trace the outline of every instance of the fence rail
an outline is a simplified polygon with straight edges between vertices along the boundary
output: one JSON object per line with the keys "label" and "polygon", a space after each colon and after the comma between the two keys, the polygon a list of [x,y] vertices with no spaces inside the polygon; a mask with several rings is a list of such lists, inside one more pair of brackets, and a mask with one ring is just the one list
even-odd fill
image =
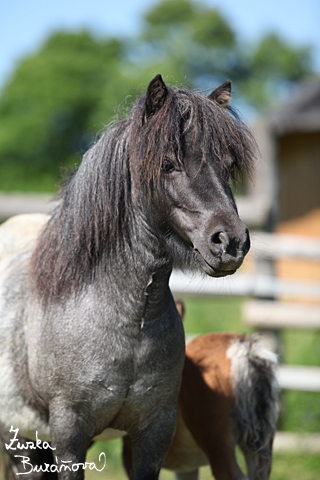
{"label": "fence rail", "polygon": [[296,258],[314,261],[320,260],[320,239],[314,239],[306,236],[298,235],[281,234],[258,232],[253,232],[251,236],[252,242],[251,254],[258,257],[263,258],[283,259],[286,258]]}
{"label": "fence rail", "polygon": [[287,279],[283,280],[267,275],[236,273],[232,277],[218,278],[205,278],[199,274],[186,273],[179,271],[173,271],[170,280],[170,288],[174,293],[179,294],[212,295],[237,296],[249,296],[266,298],[283,296],[292,298],[298,295],[310,300],[320,300],[320,282],[312,281],[299,281]]}
{"label": "fence rail", "polygon": [[5,193],[0,191],[0,222],[18,214],[35,213],[49,213],[53,209],[57,202],[53,201],[52,199],[54,195],[46,194],[18,193]]}
{"label": "fence rail", "polygon": [[298,329],[316,329],[320,330],[320,305],[312,304],[301,304],[294,302],[287,302],[264,300],[251,300],[246,302],[243,307],[243,315],[246,319],[246,323],[253,326],[264,329],[266,328],[273,329],[295,328]]}
{"label": "fence rail", "polygon": [[297,390],[302,391],[316,392],[320,392],[320,367],[295,365],[280,365],[278,372],[278,379],[279,385],[281,389]]}

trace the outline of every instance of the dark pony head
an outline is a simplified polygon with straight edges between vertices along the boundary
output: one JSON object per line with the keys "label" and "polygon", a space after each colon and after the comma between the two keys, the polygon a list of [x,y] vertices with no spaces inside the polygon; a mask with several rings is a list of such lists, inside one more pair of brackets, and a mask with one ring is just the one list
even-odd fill
{"label": "dark pony head", "polygon": [[228,180],[250,172],[254,156],[255,144],[250,132],[228,105],[232,83],[226,82],[207,96],[184,89],[167,87],[159,74],[149,84],[146,94],[137,100],[127,118],[111,125],[85,155],[81,164],[71,177],[61,192],[61,204],[53,214],[39,240],[31,262],[32,275],[38,292],[46,299],[56,298],[63,294],[70,294],[75,287],[94,277],[96,267],[114,256],[125,257],[134,246],[138,211],[153,232],[167,249],[166,255],[174,260],[188,258],[210,275],[219,276],[233,273],[241,263],[249,248],[248,231],[239,219]]}
{"label": "dark pony head", "polygon": [[225,176],[231,175],[233,180],[242,179],[245,174],[250,175],[255,154],[255,143],[248,129],[235,112],[229,105],[231,90],[231,82],[227,81],[207,96],[183,88],[179,89],[167,88],[159,74],[149,84],[146,96],[139,99],[134,107],[131,134],[130,151],[132,159],[139,158],[139,170],[135,176],[141,181],[156,181],[160,179],[164,163],[168,157],[175,157],[184,169],[189,167],[185,164],[184,143],[184,134],[192,132],[195,142],[197,138],[201,143],[200,148],[204,162],[208,151],[219,160]]}

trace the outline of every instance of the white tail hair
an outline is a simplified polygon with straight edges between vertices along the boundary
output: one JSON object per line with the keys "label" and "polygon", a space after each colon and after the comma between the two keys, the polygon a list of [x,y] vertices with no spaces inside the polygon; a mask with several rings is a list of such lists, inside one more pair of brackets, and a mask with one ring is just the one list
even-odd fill
{"label": "white tail hair", "polygon": [[249,478],[268,478],[269,474],[265,472],[271,469],[272,453],[272,444],[275,433],[279,407],[279,388],[276,377],[276,371],[278,363],[277,355],[265,347],[261,338],[257,333],[247,338],[237,338],[232,341],[227,351],[227,356],[231,361],[231,374],[235,399],[235,405],[231,417],[234,423],[236,441],[245,455],[248,469]]}

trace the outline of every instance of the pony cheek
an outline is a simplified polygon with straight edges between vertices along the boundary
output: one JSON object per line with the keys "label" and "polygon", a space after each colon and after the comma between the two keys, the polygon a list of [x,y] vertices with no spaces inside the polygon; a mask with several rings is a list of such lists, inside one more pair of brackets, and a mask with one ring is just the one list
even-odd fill
{"label": "pony cheek", "polygon": [[171,211],[169,219],[170,224],[173,229],[188,247],[194,249],[195,247],[194,241],[199,235],[199,217],[201,214],[197,212],[191,213],[187,211],[180,207],[176,207]]}

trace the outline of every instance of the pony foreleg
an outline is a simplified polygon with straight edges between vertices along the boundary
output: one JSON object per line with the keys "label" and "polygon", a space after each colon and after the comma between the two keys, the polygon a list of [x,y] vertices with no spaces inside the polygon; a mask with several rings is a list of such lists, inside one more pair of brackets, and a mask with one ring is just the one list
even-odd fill
{"label": "pony foreleg", "polygon": [[91,442],[91,436],[88,431],[88,427],[82,419],[80,415],[70,409],[64,408],[60,407],[54,408],[50,408],[50,426],[51,444],[53,448],[53,455],[57,469],[58,476],[59,480],[83,480],[86,466],[86,456],[87,450]]}
{"label": "pony foreleg", "polygon": [[194,470],[189,472],[179,472],[181,473],[176,472],[175,475],[176,480],[198,480],[199,473],[199,469]]}
{"label": "pony foreleg", "polygon": [[[132,446],[130,436],[123,437],[122,459],[123,465],[126,471],[128,477],[130,480],[130,473],[132,469]],[[175,473],[176,480],[198,480],[199,470],[197,469],[189,472],[185,472]]]}
{"label": "pony foreleg", "polygon": [[130,435],[132,448],[132,468],[130,478],[133,480],[157,480],[159,476],[160,471],[163,461],[171,443],[174,433],[176,421],[176,406],[171,408],[167,408],[157,413],[154,417],[152,424],[142,432],[141,431],[136,434]]}
{"label": "pony foreleg", "polygon": [[132,447],[131,440],[129,436],[125,436],[122,440],[122,460],[123,466],[126,472],[129,479],[131,474],[132,468]]}

